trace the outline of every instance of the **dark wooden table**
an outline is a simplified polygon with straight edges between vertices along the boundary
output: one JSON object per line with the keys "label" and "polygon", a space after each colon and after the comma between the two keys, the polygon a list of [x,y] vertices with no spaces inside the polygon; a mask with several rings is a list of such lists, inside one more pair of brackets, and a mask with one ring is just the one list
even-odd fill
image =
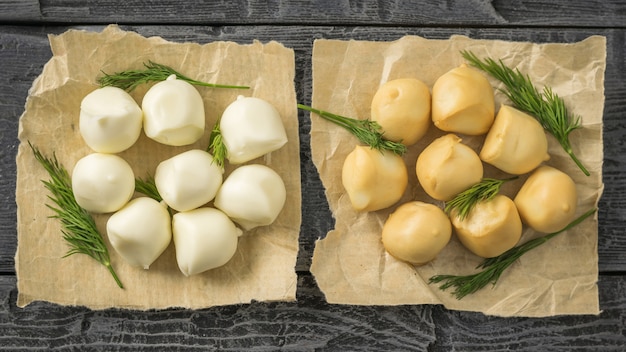
{"label": "dark wooden table", "polygon": [[[533,351],[626,351],[626,343],[626,175],[626,3],[619,0],[564,0],[372,1],[323,0],[304,1],[169,1],[0,0],[0,350],[245,350],[252,351],[283,350],[434,351],[520,350]],[[334,227],[321,185],[310,156],[308,115],[300,112],[303,197],[300,248],[296,269],[299,277],[297,303],[256,303],[197,310],[172,309],[143,312],[114,309],[99,311],[38,302],[18,309],[14,256],[17,244],[15,190],[18,121],[31,85],[51,56],[47,34],[59,34],[71,28],[99,31],[111,22],[146,36],[160,36],[172,41],[191,41],[201,43],[226,40],[242,43],[276,40],[296,51],[296,89],[299,102],[311,103],[311,49],[315,38],[391,41],[408,34],[443,39],[457,33],[474,38],[540,42],[576,42],[594,34],[607,37],[606,98],[604,113],[604,192],[599,209],[599,282],[601,315],[597,316],[563,316],[548,318],[496,318],[477,313],[450,311],[440,306],[402,306],[388,307],[338,306],[327,304],[309,272],[314,241]]]}

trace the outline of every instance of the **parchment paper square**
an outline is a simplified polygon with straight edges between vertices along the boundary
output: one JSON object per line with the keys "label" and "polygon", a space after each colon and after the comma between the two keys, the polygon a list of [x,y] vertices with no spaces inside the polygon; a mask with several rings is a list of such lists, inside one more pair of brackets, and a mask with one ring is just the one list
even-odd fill
{"label": "parchment paper square", "polygon": [[[295,267],[301,218],[301,198],[298,125],[294,82],[295,70],[294,51],[274,42],[242,45],[233,42],[191,43],[173,43],[158,37],[145,38],[136,33],[123,31],[116,26],[108,26],[101,33],[73,30],[49,38],[53,56],[33,84],[19,126],[20,143],[17,160],[18,247],[16,257],[18,305],[23,306],[35,300],[43,300],[65,305],[79,305],[97,309],[112,307],[147,309],[174,307],[198,308],[255,301],[294,301],[297,282]],[[128,161],[138,178],[153,174],[157,164],[169,157],[192,148],[207,149],[210,130],[228,104],[239,95],[259,97],[272,103],[279,111],[286,129],[289,141],[283,148],[250,162],[266,164],[279,173],[285,182],[288,196],[284,209],[272,225],[254,229],[240,237],[237,252],[225,266],[191,277],[184,277],[177,267],[173,244],[146,270],[129,266],[110,248],[112,263],[125,287],[119,289],[105,267],[85,255],[75,255],[62,259],[69,248],[62,237],[58,220],[47,218],[52,214],[45,204],[50,202],[41,180],[48,180],[49,176],[34,158],[28,144],[28,140],[50,157],[55,153],[59,160],[70,172],[78,159],[92,152],[83,141],[78,130],[79,109],[82,98],[97,87],[96,79],[103,71],[109,73],[130,69],[141,69],[148,60],[167,65],[192,78],[213,83],[251,86],[249,90],[221,89],[197,87],[205,102],[206,131],[201,140],[190,146],[172,147],[159,144],[142,135],[136,144],[119,155]],[[149,85],[144,85],[131,93],[139,104]],[[108,215],[97,215],[96,220],[103,235]],[[234,168],[227,165],[225,176]]]}
{"label": "parchment paper square", "polygon": [[[409,187],[397,205],[377,212],[360,213],[353,210],[341,183],[342,162],[358,141],[343,129],[312,113],[311,136],[312,157],[321,177],[336,225],[325,237],[316,242],[311,271],[329,303],[367,305],[442,304],[450,309],[476,311],[498,316],[546,316],[562,314],[598,314],[597,215],[525,255],[502,275],[498,283],[460,300],[428,283],[430,277],[437,274],[473,274],[481,259],[464,249],[455,236],[434,261],[422,266],[416,267],[397,260],[386,253],[380,240],[383,223],[396,206],[410,200],[422,200],[444,205],[429,198],[418,184],[415,174],[415,165],[418,154],[429,142],[444,133],[432,126],[427,135],[405,155],[409,178]],[[460,50],[469,49],[479,57],[491,57],[525,73],[539,86],[548,85],[563,98],[572,112],[582,116],[582,128],[571,134],[572,147],[592,174],[586,177],[564,152],[553,137],[549,136],[549,151],[551,158],[547,163],[568,173],[576,181],[579,195],[578,216],[596,206],[603,191],[602,176],[603,149],[602,134],[602,118],[604,103],[604,74],[606,63],[606,38],[597,36],[572,44],[540,44],[494,40],[475,40],[460,35],[444,40],[430,40],[415,36],[407,36],[392,42],[316,40],[313,51],[313,107],[345,116],[362,119],[368,118],[371,99],[381,84],[392,79],[411,77],[420,79],[431,88],[439,76],[464,62]],[[503,193],[513,196],[526,178],[522,177],[503,188]],[[463,141],[478,151],[484,137],[461,136]],[[500,177],[504,174],[485,164],[485,177]],[[496,109],[503,103],[510,103],[501,92],[496,91]],[[525,228],[521,242],[540,235]],[[503,87],[497,81],[489,77],[495,88]]]}

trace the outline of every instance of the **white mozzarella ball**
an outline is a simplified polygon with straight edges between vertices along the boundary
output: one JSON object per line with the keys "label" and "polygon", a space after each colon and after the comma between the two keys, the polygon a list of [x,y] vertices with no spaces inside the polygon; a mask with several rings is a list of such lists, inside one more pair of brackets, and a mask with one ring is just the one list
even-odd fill
{"label": "white mozzarella ball", "polygon": [[141,133],[143,114],[141,108],[127,92],[119,88],[108,86],[93,91],[84,97],[80,106],[79,129],[85,143],[96,152],[107,153],[118,153],[131,147],[137,140]]}
{"label": "white mozzarella ball", "polygon": [[238,237],[242,234],[242,230],[236,227],[234,223],[222,212],[213,208],[204,207],[185,212],[176,213],[172,220],[173,237],[176,253],[176,258],[180,271],[186,276],[194,275],[226,264],[232,257],[237,250]]}
{"label": "white mozzarella ball", "polygon": [[220,126],[223,142],[227,149],[227,159],[234,164],[240,164],[261,156],[278,149],[287,143],[287,135],[279,113],[275,107],[268,102],[260,98],[239,96],[236,101],[232,102],[224,111],[220,120]]}
{"label": "white mozzarella ball", "polygon": [[170,243],[172,236],[170,215],[165,204],[148,197],[141,197],[132,200],[108,219],[106,227],[108,237],[111,244],[116,251],[128,264],[146,269],[163,253]]}
{"label": "white mozzarella ball", "polygon": [[84,157],[77,162],[72,173],[72,190],[77,203],[86,210],[95,213],[107,213],[116,211],[123,207],[131,198],[134,192],[135,183],[134,172],[128,163],[118,155],[99,153],[93,153]]}
{"label": "white mozzarella ball", "polygon": [[277,218],[283,207],[286,200],[286,192],[285,185],[280,175],[270,168],[259,164],[251,164],[238,167],[227,177],[215,198],[214,205],[225,213],[243,228],[249,230],[255,227],[269,225]]}
{"label": "white mozzarella ball", "polygon": [[205,115],[203,99],[194,86],[185,81],[177,79],[175,75],[171,75],[167,80],[158,82],[147,91],[142,102],[142,107],[144,114],[144,132],[149,138],[166,145],[178,146],[189,145],[199,140],[204,133],[205,125]]}
{"label": "white mozzarella ball", "polygon": [[156,169],[154,178],[157,189],[164,201],[172,208],[178,211],[185,211],[200,207],[213,199],[223,180],[223,169],[215,163],[212,155],[202,150],[197,149],[193,149],[174,156],[161,162]]}

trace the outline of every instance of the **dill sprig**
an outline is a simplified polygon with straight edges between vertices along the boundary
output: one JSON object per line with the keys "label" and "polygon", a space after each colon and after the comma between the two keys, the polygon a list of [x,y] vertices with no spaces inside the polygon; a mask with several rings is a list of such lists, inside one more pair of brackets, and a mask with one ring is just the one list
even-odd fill
{"label": "dill sprig", "polygon": [[105,266],[111,274],[119,287],[124,288],[111,264],[108,250],[101,235],[98,230],[94,220],[90,213],[78,205],[73,194],[70,175],[66,169],[60,164],[55,155],[50,159],[45,156],[29,142],[30,147],[37,161],[41,164],[51,177],[49,181],[42,181],[46,189],[52,194],[47,197],[56,205],[45,205],[56,214],[49,217],[58,219],[61,223],[63,237],[69,244],[70,248],[63,258],[76,254],[84,254],[89,256]]}
{"label": "dill sprig", "polygon": [[248,86],[214,84],[195,80],[180,73],[168,66],[156,63],[152,61],[148,61],[148,63],[144,63],[145,70],[127,70],[109,74],[103,72],[104,76],[98,77],[97,82],[101,87],[108,86],[114,86],[125,90],[129,92],[134,90],[138,86],[145,83],[157,81],[163,81],[173,74],[179,79],[194,85],[217,88],[249,89]]}
{"label": "dill sprig", "polygon": [[539,91],[532,83],[529,76],[523,74],[517,69],[513,70],[505,65],[501,59],[497,62],[490,58],[482,60],[470,51],[462,51],[461,55],[472,65],[486,72],[502,82],[506,88],[501,90],[513,103],[516,107],[534,116],[544,129],[554,136],[565,151],[582,171],[585,175],[590,176],[589,172],[573,152],[569,138],[571,132],[581,127],[581,116],[570,114],[563,100],[548,86],[544,86],[543,91]]}
{"label": "dill sprig", "polygon": [[135,191],[143,194],[159,202],[161,202],[163,199],[157,189],[155,181],[153,176],[148,175],[145,180],[139,177],[135,178]]}
{"label": "dill sprig", "polygon": [[334,123],[346,129],[359,139],[360,141],[377,150],[388,150],[398,155],[402,155],[406,152],[407,148],[404,144],[387,140],[384,138],[381,126],[377,122],[368,119],[362,120],[346,117],[310,107],[302,104],[297,104],[298,108],[314,113],[325,119]]}
{"label": "dill sprig", "polygon": [[[162,202],[164,200],[160,194],[156,185],[154,177],[152,175],[148,175],[145,180],[139,177],[135,178],[135,191],[155,200],[158,202]],[[171,217],[173,214],[173,210],[167,205],[167,210]]]}
{"label": "dill sprig", "polygon": [[223,140],[220,127],[220,120],[218,120],[213,127],[209,139],[209,145],[207,149],[207,152],[211,153],[213,157],[213,161],[217,163],[218,166],[223,167],[228,152]]}
{"label": "dill sprig", "polygon": [[596,211],[595,207],[583,214],[559,231],[539,237],[517,246],[496,257],[484,259],[476,268],[484,270],[477,273],[465,276],[449,275],[435,275],[429,279],[429,284],[438,283],[444,282],[438,287],[443,290],[454,287],[453,295],[459,300],[470,294],[475,293],[489,284],[495,285],[504,271],[522,256],[531,250],[541,245],[557,235],[572,228],[582,222]]}
{"label": "dill sprig", "polygon": [[493,199],[498,194],[501,187],[504,183],[518,178],[518,175],[510,178],[500,180],[492,178],[484,178],[479,182],[475,184],[468,189],[460,193],[451,200],[446,203],[444,209],[447,214],[451,214],[453,210],[457,210],[457,215],[461,221],[466,218],[478,202]]}

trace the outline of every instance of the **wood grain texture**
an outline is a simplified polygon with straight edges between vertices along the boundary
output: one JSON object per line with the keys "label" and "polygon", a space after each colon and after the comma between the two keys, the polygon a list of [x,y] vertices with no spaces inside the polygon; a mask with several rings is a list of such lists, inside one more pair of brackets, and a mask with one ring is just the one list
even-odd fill
{"label": "wood grain texture", "polygon": [[[255,39],[263,41],[277,40],[296,52],[296,91],[299,102],[310,103],[311,85],[310,59],[313,41],[317,38],[368,40],[393,40],[406,35],[418,35],[428,38],[446,38],[453,34],[462,34],[475,38],[541,42],[575,42],[594,34],[606,36],[608,54],[605,87],[605,154],[604,175],[605,191],[600,203],[599,248],[599,263],[601,272],[626,271],[626,242],[623,225],[626,215],[626,201],[624,197],[626,186],[626,177],[622,174],[626,164],[626,147],[623,136],[626,132],[626,125],[622,118],[622,112],[626,106],[626,73],[623,66],[626,59],[625,30],[592,30],[563,29],[558,31],[495,29],[463,29],[417,28],[413,29],[395,28],[379,28],[372,30],[365,27],[293,27],[255,26],[253,31],[248,27],[135,26],[122,26],[123,29],[135,31],[145,36],[162,36],[166,39],[179,42],[192,41],[203,43],[219,40],[227,40],[250,44]],[[2,165],[3,169],[0,184],[4,210],[0,215],[0,240],[4,245],[0,249],[0,272],[13,272],[16,237],[15,222],[16,206],[14,201],[15,179],[15,157],[17,141],[17,125],[31,84],[51,56],[46,34],[63,32],[67,27],[34,28],[30,27],[0,27],[0,65],[6,68],[6,74],[0,77],[0,107],[2,130],[0,136]],[[324,236],[334,225],[319,177],[310,157],[310,122],[307,114],[299,112],[300,132],[302,190],[303,196],[302,213],[303,217],[297,271],[308,271],[315,240]],[[90,27],[76,27],[99,31],[102,26]]]}
{"label": "wood grain texture", "polygon": [[298,301],[294,303],[257,303],[219,307],[195,311],[178,309],[141,312],[112,309],[94,312],[81,307],[65,307],[39,302],[22,309],[15,307],[15,279],[11,277],[0,277],[0,338],[0,350],[70,349],[115,351],[120,350],[152,351],[189,350],[263,351],[279,349],[294,351],[326,350],[331,351],[501,351],[510,350],[536,352],[540,351],[621,351],[626,344],[626,283],[623,277],[606,277],[600,280],[602,313],[598,316],[555,317],[544,319],[487,317],[478,313],[448,311],[440,306],[347,306],[326,304],[310,275],[301,275],[298,286]]}
{"label": "wood grain texture", "polygon": [[139,312],[112,309],[96,312],[80,307],[62,307],[46,303],[35,303],[23,309],[15,307],[16,292],[14,278],[0,277],[0,346],[0,350],[12,350],[19,347],[30,350],[62,348],[104,350],[108,351],[123,350],[132,345],[133,350],[146,351],[151,350],[166,351],[182,349],[186,350],[265,351],[279,348],[287,350],[325,350],[346,351],[358,345],[360,351],[400,350],[405,351],[423,351],[434,342],[434,324],[431,317],[431,306],[390,307],[365,307],[331,306],[326,303],[309,275],[299,278],[299,297],[297,303],[253,303],[249,305],[235,305],[195,311],[179,309]]}
{"label": "wood grain texture", "polygon": [[599,283],[600,293],[600,302],[602,313],[598,316],[584,316],[556,317],[539,319],[533,318],[519,318],[505,319],[486,317],[482,314],[462,312],[452,312],[438,308],[433,310],[433,318],[436,322],[437,340],[432,351],[526,351],[530,352],[543,351],[623,351],[626,345],[626,282],[623,277],[608,276],[601,279]]}
{"label": "wood grain texture", "polygon": [[2,0],[0,3],[0,21],[36,21],[41,19],[40,4],[38,0]]}
{"label": "wood grain texture", "polygon": [[32,28],[15,31],[0,31],[0,66],[4,68],[0,80],[0,203],[0,254],[0,272],[14,272],[13,257],[15,253],[17,236],[16,223],[16,206],[15,201],[16,173],[15,160],[18,143],[17,135],[19,118],[24,110],[25,99],[33,82],[40,74],[44,64],[52,56],[46,34],[39,29]]}
{"label": "wood grain texture", "polygon": [[0,19],[5,21],[62,23],[75,22],[96,24],[101,23],[117,23],[124,24],[143,23],[215,25],[244,24],[301,24],[352,25],[441,26],[526,26],[591,27],[623,27],[626,22],[626,4],[619,0],[563,1],[556,3],[546,0],[452,0],[448,1],[376,0],[357,1],[351,0],[326,1],[322,0],[263,1],[259,0],[213,1],[198,1],[190,2],[171,0],[161,1],[85,0],[40,0],[0,0]]}
{"label": "wood grain texture", "polygon": [[[385,1],[320,0],[262,1],[254,0],[178,2],[173,0],[157,1],[0,0],[0,243],[0,351],[34,350],[139,351],[209,350],[367,351],[623,351],[626,344],[626,242],[624,224],[626,220],[626,124],[622,114],[626,109],[626,5],[621,0],[563,1],[520,0],[420,1],[405,0]],[[203,43],[225,39],[241,43],[276,40],[295,50],[296,68],[295,89],[300,102],[309,104],[311,96],[311,52],[314,39],[394,40],[408,34],[440,40],[456,33],[475,38],[541,42],[575,42],[595,34],[607,36],[607,68],[606,72],[604,189],[599,215],[600,316],[563,316],[540,319],[488,317],[478,313],[449,311],[438,305],[385,307],[343,306],[327,304],[308,271],[315,240],[334,227],[319,177],[310,156],[308,114],[299,111],[302,169],[303,218],[297,268],[299,275],[297,303],[276,302],[218,307],[200,310],[171,309],[145,312],[113,309],[98,311],[39,302],[18,309],[13,257],[16,249],[15,161],[18,121],[31,85],[51,56],[47,33],[59,34],[72,27],[98,31],[107,23],[121,23],[123,29],[180,42],[189,41]]]}

